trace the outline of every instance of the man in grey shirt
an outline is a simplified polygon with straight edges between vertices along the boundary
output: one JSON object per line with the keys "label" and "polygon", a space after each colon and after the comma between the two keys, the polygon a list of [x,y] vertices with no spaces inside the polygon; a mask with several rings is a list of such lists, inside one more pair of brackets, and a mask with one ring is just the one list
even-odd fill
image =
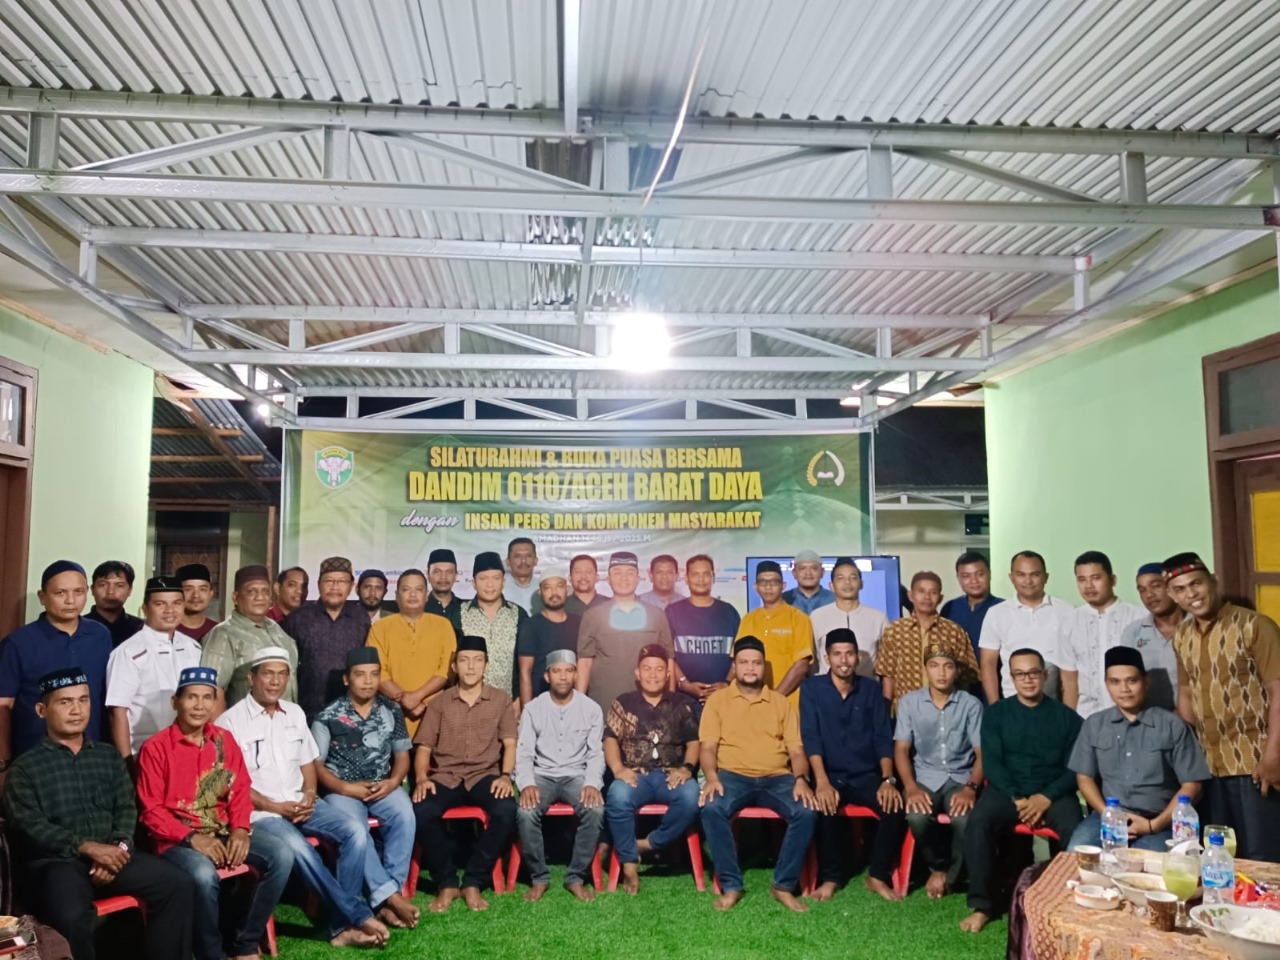
{"label": "man in grey shirt", "polygon": [[577,678],[577,655],[571,650],[554,650],[547,655],[547,691],[531,701],[523,710],[517,743],[515,775],[520,790],[517,822],[523,857],[529,868],[532,885],[523,898],[530,901],[540,900],[549,887],[550,874],[546,860],[542,828],[543,819],[550,805],[562,801],[573,806],[578,823],[564,887],[581,901],[594,900],[594,891],[585,885],[603,822],[603,712],[595,702],[574,689]]}
{"label": "man in grey shirt", "polygon": [[1165,851],[1165,841],[1172,836],[1172,816],[1179,794],[1187,795],[1193,803],[1199,798],[1203,783],[1211,776],[1205,757],[1189,726],[1175,713],[1145,704],[1149,682],[1141,652],[1124,645],[1108,650],[1105,655],[1105,682],[1114,706],[1097,712],[1085,719],[1068,764],[1077,775],[1078,788],[1092,811],[1073,832],[1067,849],[1100,843],[1101,814],[1107,797],[1117,797],[1127,817],[1130,845],[1139,849]]}
{"label": "man in grey shirt", "polygon": [[1140,600],[1147,611],[1147,615],[1125,627],[1121,635],[1121,644],[1138,650],[1142,655],[1148,678],[1147,704],[1172,711],[1176,711],[1177,659],[1172,642],[1173,637],[1186,615],[1169,596],[1161,562],[1152,562],[1139,567],[1136,578],[1136,586]]}

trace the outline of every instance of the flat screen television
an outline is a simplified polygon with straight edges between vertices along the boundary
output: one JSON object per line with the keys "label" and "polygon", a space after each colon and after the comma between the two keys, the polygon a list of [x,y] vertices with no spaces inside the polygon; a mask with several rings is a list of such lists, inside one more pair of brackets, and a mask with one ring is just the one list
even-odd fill
{"label": "flat screen television", "polygon": [[[859,596],[860,602],[884,612],[890,621],[900,618],[902,614],[899,589],[900,581],[900,562],[898,556],[854,556],[853,560],[860,570],[863,582],[863,588]],[[754,610],[762,604],[754,588],[757,566],[762,560],[774,560],[781,566],[785,589],[789,590],[797,585],[792,570],[795,557],[748,557],[746,566],[748,610]],[[824,571],[822,585],[830,588],[830,573],[837,557],[825,555],[822,559]]]}

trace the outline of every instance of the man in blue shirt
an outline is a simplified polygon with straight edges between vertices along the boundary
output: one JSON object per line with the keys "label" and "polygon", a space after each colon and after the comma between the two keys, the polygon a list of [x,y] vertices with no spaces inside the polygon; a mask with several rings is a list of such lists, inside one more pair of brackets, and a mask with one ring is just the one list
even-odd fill
{"label": "man in blue shirt", "polygon": [[847,841],[847,826],[837,814],[843,804],[854,804],[872,809],[879,818],[871,850],[866,888],[891,902],[902,898],[892,887],[892,875],[905,832],[903,801],[894,772],[893,732],[886,702],[877,681],[855,675],[859,651],[854,633],[845,627],[829,631],[825,644],[830,673],[808,678],[800,685],[800,722],[804,749],[813,772],[820,816],[816,835],[820,885],[812,896],[819,900],[830,900],[842,881],[842,847]]}
{"label": "man in blue shirt", "polygon": [[814,550],[802,550],[795,556],[792,571],[798,586],[782,593],[782,601],[808,615],[812,614],[814,610],[834,602],[836,598],[832,590],[821,585],[821,581],[824,571],[821,557]]}
{"label": "man in blue shirt", "polygon": [[984,619],[988,609],[1004,601],[990,593],[991,572],[987,558],[979,552],[967,551],[958,558],[955,565],[957,580],[963,594],[945,602],[940,611],[941,616],[958,624],[967,632],[973,645],[976,657],[980,662],[981,656],[978,644]]}
{"label": "man in blue shirt", "polygon": [[37,619],[10,634],[0,653],[0,775],[14,757],[37,745],[46,735],[45,723],[34,710],[40,699],[39,679],[54,671],[79,666],[87,677],[91,699],[91,715],[83,736],[92,741],[101,740],[101,718],[105,713],[106,669],[113,646],[108,628],[81,616],[89,592],[85,569],[71,560],[58,560],[45,569],[37,596],[45,610]]}
{"label": "man in blue shirt", "polygon": [[740,616],[736,607],[711,595],[716,579],[713,558],[699,553],[686,562],[686,579],[691,597],[670,604],[665,611],[671,633],[677,670],[677,689],[695,699],[697,715],[701,714],[702,706],[713,692],[728,685],[728,677],[732,664],[731,649],[740,624]]}

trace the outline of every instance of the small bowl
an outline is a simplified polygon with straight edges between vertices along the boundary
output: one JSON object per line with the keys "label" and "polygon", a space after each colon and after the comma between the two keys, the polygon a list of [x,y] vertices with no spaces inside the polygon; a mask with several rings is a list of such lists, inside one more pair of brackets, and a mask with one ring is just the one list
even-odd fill
{"label": "small bowl", "polygon": [[1189,915],[1192,922],[1220,949],[1236,960],[1280,960],[1280,944],[1273,944],[1238,936],[1233,932],[1263,910],[1230,904],[1207,905],[1203,904],[1192,908]]}
{"label": "small bowl", "polygon": [[1154,890],[1165,891],[1166,887],[1162,878],[1143,872],[1127,872],[1116,874],[1111,878],[1115,885],[1129,902],[1136,907],[1146,907],[1146,892]]}
{"label": "small bowl", "polygon": [[1120,868],[1118,872],[1140,873],[1144,871],[1147,858],[1143,851],[1130,848],[1123,848],[1115,851],[1115,856]]}
{"label": "small bowl", "polygon": [[1122,904],[1122,897],[1116,889],[1110,887],[1106,888],[1096,885],[1083,885],[1076,887],[1074,893],[1075,902],[1082,907],[1097,910],[1115,910]]}
{"label": "small bowl", "polygon": [[1114,886],[1110,877],[1100,872],[1079,868],[1078,872],[1080,885],[1090,885],[1105,888]]}

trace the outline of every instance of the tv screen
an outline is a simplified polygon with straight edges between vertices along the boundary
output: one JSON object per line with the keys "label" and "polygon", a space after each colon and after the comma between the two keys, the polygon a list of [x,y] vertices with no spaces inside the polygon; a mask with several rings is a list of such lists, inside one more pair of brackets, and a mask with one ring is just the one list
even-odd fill
{"label": "tv screen", "polygon": [[[854,556],[853,560],[860,570],[863,582],[863,588],[859,596],[860,602],[883,612],[891,621],[900,618],[902,614],[899,589],[900,579],[900,562],[898,556]],[[793,572],[794,557],[747,557],[747,574],[748,610],[754,610],[762,604],[754,588],[757,566],[763,560],[773,560],[781,566],[785,589],[789,590],[797,586]],[[822,560],[824,570],[822,584],[829,588],[831,571],[837,557],[825,555]]]}

